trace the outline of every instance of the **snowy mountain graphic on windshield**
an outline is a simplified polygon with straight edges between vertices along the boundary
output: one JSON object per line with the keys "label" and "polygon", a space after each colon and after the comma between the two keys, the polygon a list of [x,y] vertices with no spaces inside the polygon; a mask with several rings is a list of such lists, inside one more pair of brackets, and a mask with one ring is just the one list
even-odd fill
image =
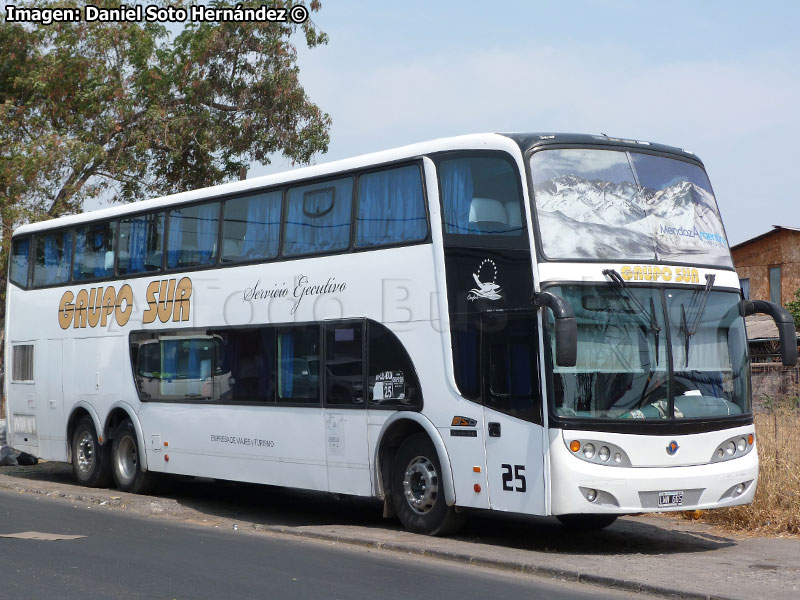
{"label": "snowy mountain graphic on windshield", "polygon": [[547,256],[613,259],[646,259],[691,260],[701,254],[715,263],[730,261],[727,244],[713,195],[707,190],[689,181],[679,181],[661,190],[641,189],[629,182],[617,183],[599,180],[589,180],[573,175],[563,175],[536,186],[535,197],[543,247]]}

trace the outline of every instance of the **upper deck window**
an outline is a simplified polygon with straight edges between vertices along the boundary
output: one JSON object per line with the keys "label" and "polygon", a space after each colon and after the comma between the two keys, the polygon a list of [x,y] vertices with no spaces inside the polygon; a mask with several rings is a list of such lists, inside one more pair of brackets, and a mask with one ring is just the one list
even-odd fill
{"label": "upper deck window", "polygon": [[278,255],[282,197],[282,191],[276,191],[250,196],[230,199],[225,203],[223,225],[222,250],[222,262],[230,262],[274,258]]}
{"label": "upper deck window", "polygon": [[69,280],[73,243],[73,234],[71,230],[61,230],[36,236],[33,278],[33,286],[38,287],[65,283]]}
{"label": "upper deck window", "polygon": [[164,233],[164,214],[160,212],[122,219],[120,223],[118,269],[120,275],[157,271],[161,269]]}
{"label": "upper deck window", "polygon": [[356,220],[356,247],[366,247],[424,240],[427,234],[427,222],[420,169],[416,166],[404,167],[366,174],[359,178],[358,206]]}
{"label": "upper deck window", "polygon": [[12,245],[12,250],[10,260],[10,280],[14,283],[22,287],[27,287],[28,277],[29,254],[31,242],[31,238],[15,239]]}
{"label": "upper deck window", "polygon": [[541,243],[545,256],[552,259],[601,260],[646,260],[693,263],[732,267],[727,241],[710,183],[702,167],[696,164],[667,157],[619,150],[581,149],[540,150],[531,157],[531,170]]}
{"label": "upper deck window", "polygon": [[518,178],[511,162],[501,157],[476,156],[444,160],[439,164],[439,172],[445,233],[458,235],[520,237],[525,229]]}
{"label": "upper deck window", "polygon": [[218,224],[220,204],[216,202],[212,203],[174,209],[169,212],[169,222],[167,264],[168,268],[177,268],[215,264],[217,250]]}
{"label": "upper deck window", "polygon": [[327,252],[348,249],[350,241],[350,229],[353,183],[353,178],[348,178],[318,183],[289,189],[288,196],[285,235],[283,246],[284,255],[293,256],[321,252]]}
{"label": "upper deck window", "polygon": [[106,277],[114,274],[114,251],[116,235],[116,222],[103,222],[81,227],[76,230],[76,244],[73,268],[73,280],[76,281]]}

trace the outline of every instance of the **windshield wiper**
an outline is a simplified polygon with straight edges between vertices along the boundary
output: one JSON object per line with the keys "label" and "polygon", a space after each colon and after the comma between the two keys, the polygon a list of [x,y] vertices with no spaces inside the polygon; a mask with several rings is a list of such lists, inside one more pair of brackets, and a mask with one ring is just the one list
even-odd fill
{"label": "windshield wiper", "polygon": [[620,297],[629,307],[632,303],[647,327],[654,334],[655,348],[655,355],[656,365],[659,365],[659,337],[661,329],[657,324],[655,305],[653,298],[650,298],[650,311],[648,312],[635,295],[631,294],[626,295],[621,291],[629,289],[625,281],[615,269],[606,269],[601,272],[612,280],[613,287]]}
{"label": "windshield wiper", "polygon": [[706,274],[706,284],[702,292],[699,302],[696,302],[697,294],[693,294],[690,304],[690,310],[696,306],[695,313],[692,317],[692,323],[690,327],[688,324],[685,306],[681,303],[681,327],[684,331],[685,367],[688,368],[689,364],[689,350],[691,337],[697,333],[707,302],[710,292],[715,280],[715,274]]}

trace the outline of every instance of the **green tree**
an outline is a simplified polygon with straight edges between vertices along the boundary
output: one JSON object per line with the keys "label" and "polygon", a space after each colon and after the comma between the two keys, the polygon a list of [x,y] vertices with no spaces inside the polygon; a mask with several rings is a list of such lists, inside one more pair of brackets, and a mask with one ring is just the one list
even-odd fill
{"label": "green tree", "polygon": [[[78,212],[88,198],[105,197],[125,202],[219,183],[234,178],[251,162],[269,163],[270,154],[281,153],[293,162],[306,163],[317,153],[327,151],[331,118],[309,99],[299,81],[295,40],[299,36],[310,49],[328,41],[309,19],[301,24],[290,22],[189,22],[174,36],[159,22],[128,23],[76,22],[35,25],[0,22],[0,231],[0,311],[4,310],[6,270],[12,229],[21,223]],[[31,8],[76,7],[76,3],[40,0],[14,4]],[[269,6],[290,8],[290,1],[273,0]],[[102,7],[119,8],[119,2],[93,2]],[[318,0],[309,3],[312,13],[320,9]],[[185,7],[190,3],[179,1],[171,5]]]}
{"label": "green tree", "polygon": [[795,322],[795,326],[800,329],[800,287],[795,292],[795,300],[786,303],[785,307],[790,313],[793,317]]}

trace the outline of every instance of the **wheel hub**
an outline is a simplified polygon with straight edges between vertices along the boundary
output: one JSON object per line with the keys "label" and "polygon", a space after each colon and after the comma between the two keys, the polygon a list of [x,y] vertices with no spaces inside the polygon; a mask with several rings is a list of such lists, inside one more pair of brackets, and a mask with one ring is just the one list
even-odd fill
{"label": "wheel hub", "polygon": [[77,464],[81,472],[86,473],[91,472],[94,466],[95,458],[95,445],[91,433],[85,431],[80,434],[77,446]]}
{"label": "wheel hub", "polygon": [[116,461],[117,471],[125,481],[132,480],[135,476],[138,464],[138,458],[135,444],[130,437],[125,436],[119,442],[116,457]]}
{"label": "wheel hub", "polygon": [[411,460],[404,474],[403,481],[404,494],[409,505],[416,513],[423,514],[430,512],[435,504],[438,493],[438,474],[432,462],[425,457],[419,456]]}

